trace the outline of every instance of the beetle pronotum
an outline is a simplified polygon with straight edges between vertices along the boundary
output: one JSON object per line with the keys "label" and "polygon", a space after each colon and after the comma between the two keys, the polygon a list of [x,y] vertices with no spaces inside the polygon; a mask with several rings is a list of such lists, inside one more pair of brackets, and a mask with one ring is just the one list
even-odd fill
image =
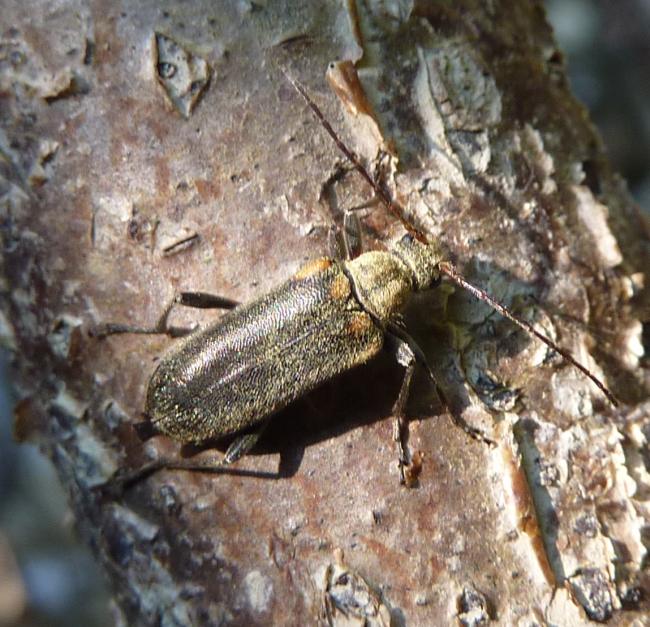
{"label": "beetle pronotum", "polygon": [[[408,232],[386,251],[373,251],[356,255],[357,226],[351,235],[343,229],[346,259],[323,258],[312,261],[271,292],[244,306],[226,298],[200,293],[183,292],[172,301],[154,327],[143,328],[117,324],[104,324],[95,332],[99,335],[129,332],[177,334],[166,322],[173,304],[205,308],[230,309],[218,321],[191,334],[161,360],[149,382],[144,414],[155,432],[165,434],[184,443],[197,443],[239,433],[218,465],[231,464],[252,448],[272,415],[323,382],[374,357],[388,339],[396,350],[396,358],[406,371],[393,409],[402,483],[410,460],[401,440],[404,412],[415,365],[419,362],[436,383],[422,351],[396,318],[412,293],[434,287],[444,275],[485,302],[534,337],[540,339],[589,377],[614,405],[617,401],[601,381],[567,352],[524,320],[520,320],[485,292],[468,283],[431,243],[405,219],[402,211],[339,138],[316,105],[298,82],[288,76],[333,140],[390,211],[398,217]],[[137,476],[160,467],[199,469],[206,467],[191,460],[170,461],[161,459],[136,472]],[[489,441],[452,413],[454,420],[472,436]]]}

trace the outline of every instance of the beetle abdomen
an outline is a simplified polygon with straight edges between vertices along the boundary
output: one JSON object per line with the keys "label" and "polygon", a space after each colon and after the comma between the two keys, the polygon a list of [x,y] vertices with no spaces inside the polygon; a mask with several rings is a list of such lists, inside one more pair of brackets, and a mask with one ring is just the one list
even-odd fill
{"label": "beetle abdomen", "polygon": [[324,258],[308,265],[295,276],[262,298],[226,314],[215,324],[193,334],[179,347],[161,361],[150,381],[145,411],[158,430],[184,442],[198,442],[231,434],[253,425],[291,402],[322,382],[366,361],[379,351],[383,343],[383,334],[353,295],[349,280],[337,262]]}

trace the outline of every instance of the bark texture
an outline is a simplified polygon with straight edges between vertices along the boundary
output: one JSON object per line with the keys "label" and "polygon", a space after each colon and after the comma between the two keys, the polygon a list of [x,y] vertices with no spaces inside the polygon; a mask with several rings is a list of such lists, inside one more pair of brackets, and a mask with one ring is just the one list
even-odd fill
{"label": "bark texture", "polygon": [[[425,625],[469,624],[580,625],[594,620],[629,625],[648,608],[647,531],[650,515],[648,376],[642,360],[642,323],[648,319],[648,295],[642,288],[648,265],[648,226],[609,164],[586,112],[568,90],[563,62],[539,3],[507,0],[440,2],[349,0],[345,2],[4,2],[0,52],[0,170],[3,252],[2,336],[11,350],[19,395],[16,435],[37,441],[58,469],[80,532],[108,573],[124,625],[314,624]],[[164,337],[119,336],[100,341],[87,333],[99,321],[152,324],[177,290],[202,290],[247,302],[288,276],[307,260],[323,255],[332,216],[371,197],[369,190],[347,165],[279,68],[300,80],[344,138],[381,175],[412,221],[430,237],[440,239],[466,276],[543,329],[604,379],[622,402],[614,410],[585,378],[460,290],[443,289],[416,299],[405,322],[424,348],[454,411],[498,441],[492,450],[455,428],[425,377],[417,377],[410,405],[410,450],[421,452],[422,468],[416,489],[399,488],[389,416],[401,372],[388,355],[327,385],[276,418],[258,452],[237,464],[257,476],[163,471],[116,497],[95,489],[118,468],[137,466],[153,456],[178,452],[178,444],[161,437],[142,445],[131,428],[142,410],[148,378],[172,341]],[[378,205],[364,218],[367,246],[380,246],[400,230],[394,218]],[[206,322],[216,314],[174,311],[174,323]]]}

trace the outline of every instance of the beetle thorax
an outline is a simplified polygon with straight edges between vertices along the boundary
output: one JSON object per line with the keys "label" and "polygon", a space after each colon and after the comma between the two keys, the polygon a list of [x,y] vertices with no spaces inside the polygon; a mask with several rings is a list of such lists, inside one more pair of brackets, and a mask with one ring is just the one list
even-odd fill
{"label": "beetle thorax", "polygon": [[394,314],[402,309],[409,295],[413,291],[412,278],[408,269],[396,256],[389,252],[372,251],[363,254],[355,259],[344,264],[347,273],[353,284],[355,293],[362,306],[372,315],[382,321],[388,321]]}
{"label": "beetle thorax", "polygon": [[382,321],[387,321],[404,307],[411,292],[427,289],[439,278],[438,264],[441,259],[436,247],[419,243],[408,235],[395,243],[391,250],[387,252],[374,251],[366,253],[351,261],[345,263],[346,270],[354,285],[356,296],[367,311]]}

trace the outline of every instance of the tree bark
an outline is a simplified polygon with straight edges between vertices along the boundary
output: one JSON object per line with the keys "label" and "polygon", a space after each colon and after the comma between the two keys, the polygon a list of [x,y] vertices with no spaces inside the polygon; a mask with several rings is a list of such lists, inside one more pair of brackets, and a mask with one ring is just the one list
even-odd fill
{"label": "tree bark", "polygon": [[[489,619],[505,624],[578,625],[594,620],[627,625],[648,610],[649,576],[645,560],[650,509],[648,377],[643,365],[641,335],[649,311],[642,275],[648,268],[648,224],[611,167],[587,114],[568,89],[563,60],[538,2],[241,2],[5,3],[1,74],[2,103],[3,337],[11,349],[19,396],[15,427],[18,437],[36,440],[58,469],[80,532],[108,574],[125,625],[349,623],[401,625],[476,624]],[[148,378],[172,341],[165,337],[115,336],[102,341],[87,332],[101,321],[151,325],[176,291],[198,289],[249,302],[292,274],[307,260],[327,254],[327,231],[342,209],[367,202],[373,194],[345,161],[281,71],[299,79],[345,141],[380,175],[413,224],[445,247],[465,276],[541,328],[604,380],[622,402],[614,409],[585,377],[463,291],[444,286],[415,300],[404,316],[435,371],[450,407],[443,408],[425,377],[417,375],[410,404],[410,450],[423,453],[416,489],[400,488],[389,419],[402,371],[387,354],[325,386],[277,416],[256,453],[240,461],[231,475],[162,470],[119,495],[97,489],[119,468],[134,468],[156,456],[180,454],[180,445],[160,436],[142,445],[131,426],[140,419]],[[402,228],[385,208],[376,204],[363,219],[367,247],[382,247]],[[449,410],[488,433],[496,447],[473,441],[451,424]],[[215,313],[174,310],[174,324],[206,323]]]}

